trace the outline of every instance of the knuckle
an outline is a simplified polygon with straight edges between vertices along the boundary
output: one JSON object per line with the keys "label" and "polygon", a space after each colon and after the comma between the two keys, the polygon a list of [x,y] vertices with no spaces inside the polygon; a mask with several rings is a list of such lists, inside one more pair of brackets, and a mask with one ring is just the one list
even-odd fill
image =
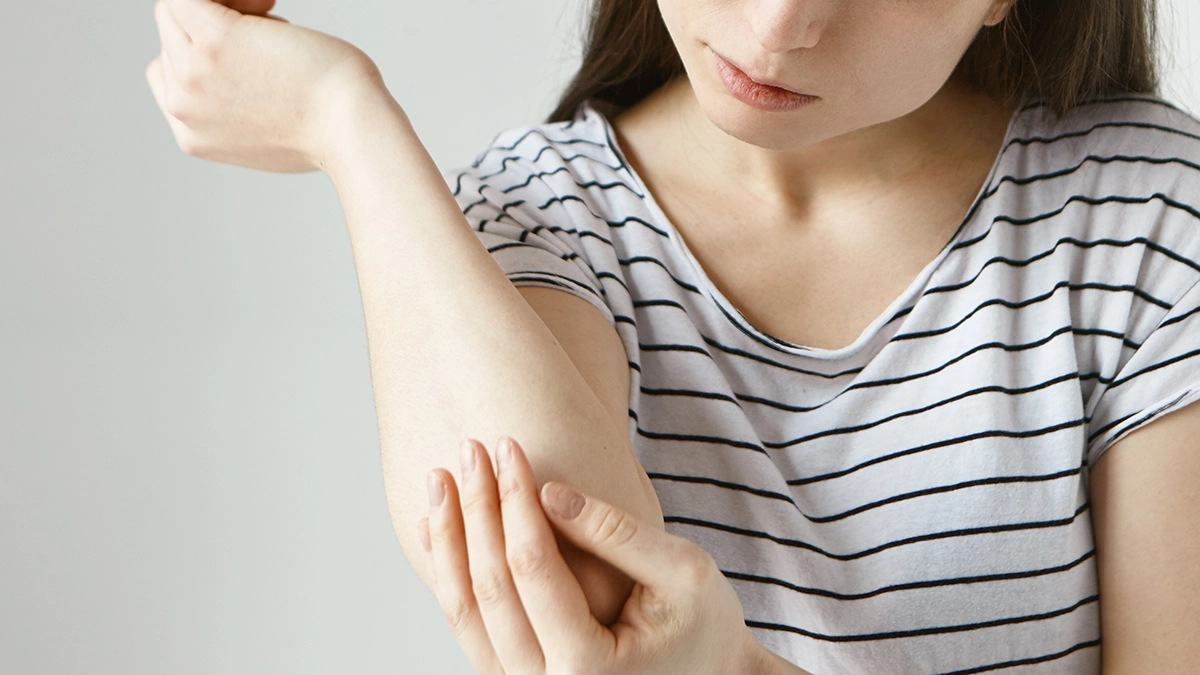
{"label": "knuckle", "polygon": [[472,607],[469,601],[460,594],[446,599],[441,603],[445,619],[451,630],[456,637],[461,637],[472,623]]}
{"label": "knuckle", "polygon": [[595,542],[606,546],[619,547],[628,544],[636,535],[638,531],[638,524],[636,520],[624,512],[613,508],[606,508],[595,523],[593,537]]}
{"label": "knuckle", "polygon": [[711,582],[715,575],[719,575],[720,573],[713,558],[708,553],[696,546],[685,546],[675,555],[678,562],[679,577],[680,581],[689,586],[694,587],[704,586]]}
{"label": "knuckle", "polygon": [[184,63],[174,64],[176,79],[177,84],[182,91],[195,94],[203,92],[204,86],[204,82],[202,77],[192,65],[186,59]]}
{"label": "knuckle", "polygon": [[[183,97],[177,96],[169,96],[165,102],[165,107],[168,113],[174,118],[186,124],[191,120],[190,109]],[[186,141],[182,137],[180,140],[181,144]]]}
{"label": "knuckle", "polygon": [[537,547],[525,546],[521,547],[511,547],[507,554],[508,563],[514,575],[527,579],[543,578],[549,576],[549,571],[551,559],[548,552]]}
{"label": "knuckle", "polygon": [[461,496],[461,503],[464,516],[481,516],[488,515],[497,511],[497,504],[490,494],[477,490],[464,490]]}
{"label": "knuckle", "polygon": [[205,154],[205,150],[199,142],[187,135],[184,135],[178,138],[178,142],[180,149],[186,154],[198,158],[203,158]]}
{"label": "knuckle", "polygon": [[210,62],[215,62],[219,60],[224,49],[224,41],[219,34],[215,36],[206,36],[197,38],[193,40],[193,46],[199,56]]}
{"label": "knuckle", "polygon": [[491,572],[473,575],[472,586],[476,601],[480,608],[486,611],[498,608],[503,604],[507,597],[507,591],[508,581],[503,574]]}

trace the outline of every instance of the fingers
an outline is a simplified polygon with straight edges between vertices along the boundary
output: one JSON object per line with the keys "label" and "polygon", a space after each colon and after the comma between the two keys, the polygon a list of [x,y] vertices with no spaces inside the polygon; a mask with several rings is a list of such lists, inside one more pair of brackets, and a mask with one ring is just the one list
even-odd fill
{"label": "fingers", "polygon": [[499,675],[503,673],[474,599],[468,565],[466,541],[457,492],[452,479],[444,470],[435,470],[429,473],[430,516],[419,523],[418,531],[422,544],[431,559],[431,567],[434,572],[437,598],[448,623],[468,658],[478,673]]}
{"label": "fingers", "polygon": [[238,12],[212,0],[163,0],[181,27],[193,41],[206,40],[224,29],[230,21],[238,16]]}
{"label": "fingers", "polygon": [[172,105],[168,91],[167,80],[173,76],[170,71],[170,61],[160,56],[152,61],[147,68],[146,76],[153,95],[158,106],[169,124],[178,144],[189,153],[198,150],[190,144],[191,132],[181,120],[174,114],[176,107]]}
{"label": "fingers", "polygon": [[192,40],[180,25],[168,6],[166,0],[159,0],[154,7],[155,17],[164,53],[170,59],[177,62],[182,62],[186,57],[186,51]]}
{"label": "fingers", "polygon": [[611,650],[612,635],[593,618],[583,590],[560,553],[552,530],[539,501],[536,478],[522,449],[513,439],[503,437],[497,447],[498,481],[507,558],[515,584],[531,624],[550,662],[575,662],[585,652],[604,653]]}
{"label": "fingers", "polygon": [[462,507],[469,552],[469,569],[476,602],[498,658],[508,673],[542,673],[545,667],[544,656],[513,582],[506,556],[506,546],[496,482],[488,454],[478,441],[467,439],[460,447],[462,470]]}
{"label": "fingers", "polygon": [[697,575],[709,574],[708,563],[712,560],[701,549],[690,542],[643,523],[633,516],[593,497],[584,495],[563,483],[549,482],[541,489],[541,499],[552,524],[573,543],[623,571],[636,581],[652,589],[674,588],[694,582]]}

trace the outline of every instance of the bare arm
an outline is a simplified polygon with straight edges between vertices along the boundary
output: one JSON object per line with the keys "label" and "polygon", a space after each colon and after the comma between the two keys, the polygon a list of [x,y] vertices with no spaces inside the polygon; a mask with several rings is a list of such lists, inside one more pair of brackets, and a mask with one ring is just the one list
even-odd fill
{"label": "bare arm", "polygon": [[1106,451],[1092,469],[1090,494],[1096,543],[1102,634],[1103,675],[1131,675],[1139,673],[1173,674],[1194,673],[1200,654],[1200,615],[1195,608],[1200,595],[1200,469],[1200,406],[1193,404],[1135,431]]}
{"label": "bare arm", "polygon": [[[534,308],[507,279],[469,227],[437,169],[402,112],[380,84],[345,97],[330,115],[326,166],[343,202],[364,306],[388,505],[395,530],[408,558],[427,585],[432,581],[414,527],[428,509],[424,477],[432,467],[446,467],[458,474],[458,444],[467,437],[478,439],[491,449],[499,435],[513,436],[525,447],[539,482],[558,480],[574,484],[661,528],[662,516],[649,481],[632,454],[624,408],[615,399],[617,390],[623,402],[628,393],[612,382],[611,363],[579,347],[587,342],[571,320],[599,321],[609,346],[618,337],[598,312],[583,301],[555,291],[527,292],[549,316],[558,315],[557,330],[575,348],[577,364]],[[572,551],[567,556],[598,618],[607,623],[616,617],[633,583],[591,556]]]}

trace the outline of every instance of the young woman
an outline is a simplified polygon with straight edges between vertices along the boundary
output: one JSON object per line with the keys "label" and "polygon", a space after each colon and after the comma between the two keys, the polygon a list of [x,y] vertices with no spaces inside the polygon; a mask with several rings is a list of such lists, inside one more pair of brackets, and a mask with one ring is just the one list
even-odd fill
{"label": "young woman", "polygon": [[[463,648],[481,673],[1059,673],[1189,673],[1200,656],[1200,567],[1200,407],[1200,199],[1200,123],[1155,95],[1152,3],[1136,0],[597,0],[584,65],[548,123],[502,133],[468,168],[440,175],[368,57],[333,37],[270,19],[271,0],[160,0],[155,8],[164,50],[146,75],[183,150],[198,157],[272,171],[326,170],[342,197],[364,301],[390,513],[410,562],[436,593]],[[506,436],[491,452],[473,439]]]}

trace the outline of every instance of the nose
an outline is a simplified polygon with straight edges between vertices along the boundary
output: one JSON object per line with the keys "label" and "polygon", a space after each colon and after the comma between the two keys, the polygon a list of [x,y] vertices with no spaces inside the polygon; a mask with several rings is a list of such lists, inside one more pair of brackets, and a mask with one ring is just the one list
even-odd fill
{"label": "nose", "polygon": [[753,33],[765,50],[775,53],[783,53],[793,49],[814,47],[819,40],[823,24],[827,0],[745,0],[743,13]]}

